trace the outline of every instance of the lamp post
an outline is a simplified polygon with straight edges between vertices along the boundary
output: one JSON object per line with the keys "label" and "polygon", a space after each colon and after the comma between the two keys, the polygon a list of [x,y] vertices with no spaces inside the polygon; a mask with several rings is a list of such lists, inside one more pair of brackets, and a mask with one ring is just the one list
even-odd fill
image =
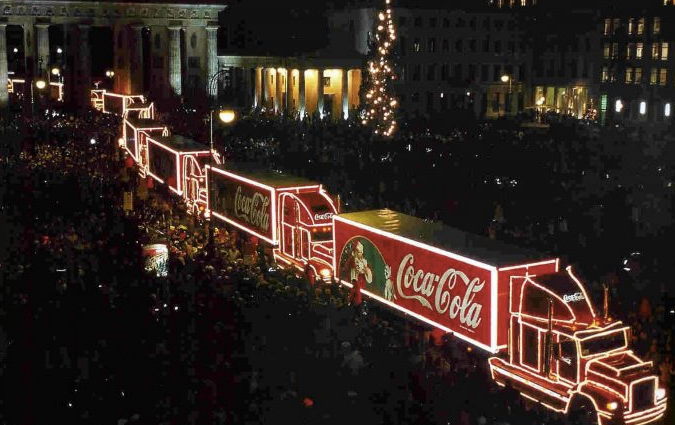
{"label": "lamp post", "polygon": [[[214,151],[213,130],[213,116],[216,109],[215,102],[212,102],[209,114],[210,132],[210,150],[209,163],[212,168],[213,166]],[[212,219],[212,211],[210,211],[207,219],[209,222],[209,239],[208,243],[209,247],[209,255],[213,256],[215,252],[215,248],[214,233],[215,229],[214,222]],[[219,108],[218,115],[220,121],[227,125],[231,125],[236,119],[236,113],[230,109],[224,109],[220,110]],[[212,76],[209,83],[209,95],[215,92],[215,85],[219,76],[223,74],[225,70],[221,69]],[[209,189],[209,203],[213,202],[215,198],[215,188],[211,177],[213,173],[212,173],[207,176]]]}
{"label": "lamp post", "polygon": [[510,75],[506,74],[505,74],[501,76],[501,80],[504,84],[508,83],[508,92],[506,97],[505,106],[505,115],[507,115],[508,114],[510,98],[511,98],[512,86],[512,79]]}

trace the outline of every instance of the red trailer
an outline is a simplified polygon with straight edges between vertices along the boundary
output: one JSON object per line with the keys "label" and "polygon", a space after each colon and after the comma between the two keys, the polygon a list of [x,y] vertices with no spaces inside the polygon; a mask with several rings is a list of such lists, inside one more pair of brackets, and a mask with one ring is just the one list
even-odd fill
{"label": "red trailer", "polygon": [[334,216],[335,230],[335,273],[344,284],[351,287],[354,280],[364,288],[363,293],[390,306],[410,314],[423,321],[493,353],[505,348],[507,341],[500,329],[507,330],[508,320],[501,327],[499,318],[508,316],[508,281],[500,280],[500,268],[508,266],[548,273],[557,271],[558,260],[514,247],[502,248],[494,241],[390,210],[374,210]]}
{"label": "red trailer", "polygon": [[308,267],[310,274],[326,279],[330,279],[332,264],[332,216],[338,212],[334,202],[319,183],[281,173],[240,164],[228,163],[223,166],[211,168],[207,165],[209,179],[208,184],[214,185],[213,196],[207,208],[213,216],[230,224],[272,245],[274,249],[274,255],[279,261],[303,271]]}
{"label": "red trailer", "polygon": [[139,139],[142,146],[146,147],[145,162],[147,166],[147,174],[155,180],[168,186],[170,190],[182,197],[188,205],[190,212],[198,212],[206,207],[207,200],[205,163],[209,161],[210,151],[207,146],[190,139],[175,135],[169,136],[162,136],[141,131]]}

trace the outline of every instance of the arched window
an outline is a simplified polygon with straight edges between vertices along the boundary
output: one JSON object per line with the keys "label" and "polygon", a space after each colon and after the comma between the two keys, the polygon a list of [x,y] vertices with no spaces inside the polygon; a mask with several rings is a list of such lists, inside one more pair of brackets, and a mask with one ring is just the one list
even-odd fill
{"label": "arched window", "polygon": [[190,39],[190,43],[192,48],[195,49],[197,46],[197,34],[195,33],[193,33]]}
{"label": "arched window", "polygon": [[161,38],[159,34],[155,34],[154,41],[155,50],[156,49],[160,49],[161,47]]}

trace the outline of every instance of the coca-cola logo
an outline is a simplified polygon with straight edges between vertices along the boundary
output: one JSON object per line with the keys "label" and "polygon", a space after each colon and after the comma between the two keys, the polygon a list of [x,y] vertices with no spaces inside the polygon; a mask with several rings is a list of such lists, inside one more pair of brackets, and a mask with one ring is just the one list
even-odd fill
{"label": "coca-cola logo", "polygon": [[315,214],[314,216],[314,220],[316,221],[320,221],[329,220],[332,218],[333,214],[334,213],[328,212],[327,213],[321,214]]}
{"label": "coca-cola logo", "polygon": [[234,207],[234,212],[235,216],[264,231],[269,229],[270,214],[269,207],[270,201],[269,197],[255,191],[252,196],[247,196],[242,193],[242,187],[238,186],[235,194]]}
{"label": "coca-cola logo", "polygon": [[478,278],[470,278],[463,272],[452,268],[448,269],[441,275],[414,269],[414,254],[408,254],[402,260],[399,266],[396,281],[396,288],[398,295],[402,298],[415,300],[425,307],[440,314],[448,314],[450,318],[455,319],[458,315],[461,324],[471,329],[477,328],[482,320],[481,315],[482,305],[474,301],[476,294],[480,293],[486,283]]}
{"label": "coca-cola logo", "polygon": [[576,292],[576,293],[569,295],[567,295],[567,294],[563,296],[563,301],[566,303],[580,301],[585,299],[582,293],[580,292]]}

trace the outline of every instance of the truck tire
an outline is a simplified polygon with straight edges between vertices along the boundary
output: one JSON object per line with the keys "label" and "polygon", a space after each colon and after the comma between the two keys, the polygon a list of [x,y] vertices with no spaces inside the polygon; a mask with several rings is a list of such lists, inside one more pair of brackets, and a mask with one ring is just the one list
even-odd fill
{"label": "truck tire", "polygon": [[580,425],[598,425],[598,419],[595,407],[592,401],[586,396],[581,395],[575,397],[571,402],[570,408],[568,412],[568,416],[572,423]]}

